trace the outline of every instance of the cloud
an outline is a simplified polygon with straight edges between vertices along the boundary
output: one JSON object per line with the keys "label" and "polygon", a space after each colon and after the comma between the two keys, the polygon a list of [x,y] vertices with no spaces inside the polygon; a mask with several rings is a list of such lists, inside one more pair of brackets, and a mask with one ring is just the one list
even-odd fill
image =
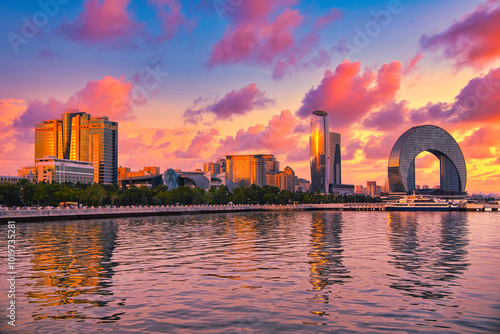
{"label": "cloud", "polygon": [[155,29],[156,36],[152,33],[145,30],[146,27],[144,23],[136,21],[134,15],[130,13],[127,9],[131,2],[130,0],[88,0],[83,3],[83,10],[73,22],[64,22],[59,29],[64,36],[71,40],[93,44],[97,43],[103,45],[113,47],[135,47],[135,40],[139,38],[151,44],[158,44],[174,37],[178,30],[183,26],[190,28],[194,26],[195,22],[187,19],[181,12],[182,6],[180,0],[149,0],[148,4],[154,7],[159,21],[153,23],[160,25],[160,29]]}
{"label": "cloud", "polygon": [[495,158],[497,155],[493,153],[490,149],[491,147],[498,148],[498,135],[500,127],[482,126],[471,134],[465,137],[459,144],[465,155],[469,159],[478,159]]}
{"label": "cloud", "polygon": [[414,122],[420,123],[429,122],[459,123],[464,124],[490,122],[496,122],[500,121],[500,91],[500,68],[490,70],[486,75],[471,79],[468,83],[455,98],[454,103],[430,103],[425,107],[410,111],[410,119]]}
{"label": "cloud", "polygon": [[418,63],[422,58],[423,60],[423,55],[420,53],[418,53],[415,57],[408,62],[405,63],[404,68],[402,72],[403,75],[407,75],[417,68]]}
{"label": "cloud", "polygon": [[150,0],[150,2],[156,9],[158,17],[161,21],[162,32],[160,34],[157,38],[159,42],[164,42],[165,40],[172,39],[180,28],[183,26],[191,28],[197,23],[193,20],[189,20],[181,13],[182,5],[179,0]]}
{"label": "cloud", "polygon": [[217,101],[207,105],[201,106],[203,99],[199,98],[193,102],[192,106],[186,109],[183,116],[188,123],[197,124],[203,119],[203,114],[210,114],[214,115],[216,120],[226,120],[230,119],[234,116],[239,116],[244,115],[255,109],[261,109],[266,107],[275,103],[274,99],[268,98],[265,93],[259,89],[255,83],[252,83],[238,90],[233,90]]}
{"label": "cloud", "polygon": [[340,12],[333,10],[317,20],[309,33],[298,40],[295,34],[297,29],[302,26],[304,18],[297,9],[287,8],[280,12],[281,7],[295,5],[297,1],[286,1],[271,0],[267,1],[245,1],[235,7],[230,16],[230,24],[227,28],[222,39],[217,42],[213,48],[208,61],[209,69],[217,65],[241,63],[258,65],[273,68],[273,79],[280,79],[299,67],[310,67],[318,64],[323,65],[328,58],[324,51],[306,61],[306,56],[312,55],[312,50],[317,46],[319,39],[319,31],[325,28],[327,24],[340,17]]}
{"label": "cloud", "polygon": [[87,0],[83,5],[83,11],[73,23],[63,23],[60,29],[68,38],[79,41],[104,43],[127,44],[137,30],[142,26],[134,20],[129,14],[127,10],[130,0]]}
{"label": "cloud", "polygon": [[489,1],[480,5],[477,9],[454,24],[444,31],[430,36],[425,35],[421,37],[420,42],[421,48],[426,51],[435,50],[441,50],[445,58],[452,60],[458,68],[464,65],[472,66],[474,68],[482,68],[496,59],[500,56],[500,9],[498,0]]}
{"label": "cloud", "polygon": [[405,115],[408,111],[406,101],[401,101],[398,103],[394,101],[393,102],[386,104],[383,108],[378,111],[370,113],[363,119],[362,124],[365,128],[373,129],[381,131],[389,131],[393,130],[398,127],[406,121]]}
{"label": "cloud", "polygon": [[393,101],[400,87],[401,75],[401,63],[396,61],[389,64],[385,64],[376,72],[370,70],[360,73],[360,63],[345,61],[338,65],[335,71],[327,70],[320,84],[316,87],[311,88],[306,94],[302,101],[302,105],[296,113],[299,118],[309,118],[313,110],[325,110],[329,115],[332,130],[338,131],[347,127],[358,121],[375,108],[382,107],[387,103]]}
{"label": "cloud", "polygon": [[197,131],[196,136],[192,140],[190,144],[187,149],[180,149],[175,151],[174,154],[177,158],[185,159],[189,159],[200,158],[202,154],[210,150],[212,144],[216,139],[219,134],[219,130],[215,129],[210,129],[208,130],[201,130]]}
{"label": "cloud", "polygon": [[246,152],[253,152],[253,154],[265,153],[284,154],[295,151],[297,147],[301,146],[300,143],[301,135],[297,134],[293,131],[300,121],[288,110],[284,110],[278,115],[273,116],[267,125],[259,124],[251,126],[247,129],[240,129],[235,136],[227,136],[219,141],[220,145],[216,151],[221,155]]}

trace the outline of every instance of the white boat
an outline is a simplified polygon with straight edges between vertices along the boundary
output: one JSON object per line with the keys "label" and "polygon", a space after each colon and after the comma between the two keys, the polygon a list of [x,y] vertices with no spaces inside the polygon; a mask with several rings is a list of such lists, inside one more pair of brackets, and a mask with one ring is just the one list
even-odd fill
{"label": "white boat", "polygon": [[455,203],[454,201],[448,201],[432,197],[419,195],[407,195],[409,196],[404,196],[396,202],[389,203],[384,207],[388,211],[458,211],[460,207],[459,203]]}

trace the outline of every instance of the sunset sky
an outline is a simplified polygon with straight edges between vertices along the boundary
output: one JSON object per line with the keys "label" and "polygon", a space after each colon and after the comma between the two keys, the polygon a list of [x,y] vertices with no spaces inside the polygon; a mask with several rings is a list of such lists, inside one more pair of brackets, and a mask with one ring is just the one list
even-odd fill
{"label": "sunset sky", "polygon": [[[368,179],[383,185],[387,174],[387,159],[397,138],[411,126],[435,124],[450,132],[462,148],[468,168],[467,192],[500,192],[500,0],[387,1],[211,0],[44,0],[39,1],[1,1],[0,10],[0,175],[17,175],[18,168],[34,164],[34,126],[42,120],[59,118],[66,108],[77,108],[94,116],[108,116],[119,123],[119,164],[137,170],[146,165],[193,170],[228,154],[275,154],[283,167],[292,166],[297,176],[309,179],[309,124],[312,111],[319,109],[329,112],[330,130],[342,133],[342,182],[365,185]],[[433,155],[423,153],[417,160],[417,184],[439,184],[439,162]]]}

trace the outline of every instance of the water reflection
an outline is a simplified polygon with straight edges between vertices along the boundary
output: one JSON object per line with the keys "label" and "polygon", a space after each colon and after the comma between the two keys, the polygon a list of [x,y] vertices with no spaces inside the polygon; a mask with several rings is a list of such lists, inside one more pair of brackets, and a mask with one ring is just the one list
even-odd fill
{"label": "water reflection", "polygon": [[[103,309],[97,310],[109,306],[112,301],[112,279],[116,263],[112,261],[113,251],[116,245],[117,227],[113,220],[102,223],[94,222],[58,224],[38,226],[34,227],[33,240],[33,256],[30,262],[32,275],[29,279],[29,291],[25,293],[30,303],[39,304],[32,314],[33,320],[54,319],[81,319],[92,318],[104,321],[112,321],[119,320],[122,313],[104,314]],[[123,304],[123,300],[118,302],[118,306]]]}
{"label": "water reflection", "polygon": [[[316,212],[312,214],[311,235],[311,247],[312,251],[308,253],[310,268],[310,282],[314,290],[323,290],[329,285],[345,283],[351,277],[348,270],[344,267],[343,260],[343,251],[341,235],[343,223],[341,213],[329,214],[322,212]],[[328,302],[328,296],[321,296],[321,298]]]}
{"label": "water reflection", "polygon": [[[432,223],[424,219],[435,219],[435,216],[425,216],[421,214],[409,213],[391,213],[388,217],[388,240],[393,251],[389,255],[393,259],[389,261],[394,267],[403,271],[400,275],[388,274],[391,278],[390,287],[402,291],[402,294],[424,299],[447,300],[453,299],[453,286],[460,286],[459,280],[469,265],[467,257],[468,233],[467,220],[465,215],[458,213],[441,213],[440,223]],[[422,219],[422,225],[418,221]]]}

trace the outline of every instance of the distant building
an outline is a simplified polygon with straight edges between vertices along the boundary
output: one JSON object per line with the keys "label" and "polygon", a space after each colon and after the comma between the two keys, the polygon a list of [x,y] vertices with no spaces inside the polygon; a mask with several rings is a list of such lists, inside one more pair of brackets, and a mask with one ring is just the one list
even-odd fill
{"label": "distant building", "polygon": [[287,166],[282,172],[278,171],[278,172],[274,171],[267,173],[267,180],[266,184],[280,188],[280,190],[287,190],[293,192],[295,191],[295,173],[291,167]]}
{"label": "distant building", "polygon": [[156,175],[160,174],[160,168],[155,166],[146,166],[148,167],[144,167],[137,172],[131,172],[129,168],[129,171],[125,173],[125,177],[128,178],[142,176],[152,175]]}
{"label": "distant building", "polygon": [[106,116],[98,117],[94,117],[84,112],[80,112],[74,109],[69,109],[63,114],[61,119],[49,120],[43,121],[35,127],[35,159],[41,159],[47,156],[53,156],[59,159],[78,161],[84,161],[93,163],[94,171],[94,182],[98,183],[109,184],[117,183],[118,139],[118,123],[111,121]]}
{"label": "distant building", "polygon": [[219,159],[215,162],[208,162],[204,163],[203,170],[206,173],[211,172],[209,173],[214,174],[218,175],[224,173],[225,173],[226,167],[226,160],[224,159]]}
{"label": "distant building", "polygon": [[354,192],[356,193],[354,194],[364,194],[364,189],[362,185],[356,185],[355,188]]}
{"label": "distant building", "polygon": [[15,184],[20,181],[22,180],[26,180],[27,179],[26,177],[14,176],[4,176],[0,175],[0,184]]}
{"label": "distant building", "polygon": [[117,176],[118,184],[120,184],[120,181],[126,178],[127,177],[127,173],[130,172],[130,168],[128,167],[123,167],[121,166],[117,168]]}
{"label": "distant building", "polygon": [[295,178],[295,192],[306,193],[306,192],[310,192],[310,181],[306,179],[302,178]]}
{"label": "distant building", "polygon": [[254,184],[261,186],[261,187],[267,184],[267,174],[276,172],[279,167],[279,163],[273,155],[269,154],[260,154],[258,155],[226,155],[226,180],[229,180],[235,183],[237,187],[248,187]]}
{"label": "distant building", "polygon": [[22,168],[18,170],[18,176],[24,178],[25,178],[33,182],[35,181],[35,167],[33,166],[29,166],[27,167],[22,167]]}
{"label": "distant building", "polygon": [[376,181],[367,181],[367,193],[373,197],[375,197],[377,194],[377,188]]}
{"label": "distant building", "polygon": [[330,158],[330,183],[334,185],[338,185],[342,184],[341,179],[341,133],[330,132],[329,142]]}
{"label": "distant building", "polygon": [[35,159],[35,178],[37,182],[58,183],[64,183],[68,182],[73,183],[84,183],[89,184],[94,183],[94,172],[95,170],[93,164],[90,162],[70,160],[68,159],[58,159],[57,157],[48,157]]}

